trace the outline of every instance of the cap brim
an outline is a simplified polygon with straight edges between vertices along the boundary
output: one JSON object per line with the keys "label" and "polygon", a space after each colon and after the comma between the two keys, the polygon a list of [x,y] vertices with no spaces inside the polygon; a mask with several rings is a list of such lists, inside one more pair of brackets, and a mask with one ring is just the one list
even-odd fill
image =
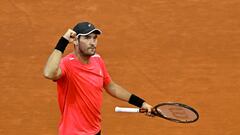
{"label": "cap brim", "polygon": [[99,35],[102,34],[102,31],[98,29],[94,29],[89,32],[87,33],[80,33],[76,36],[82,35],[83,36],[88,35],[92,33],[99,34]]}

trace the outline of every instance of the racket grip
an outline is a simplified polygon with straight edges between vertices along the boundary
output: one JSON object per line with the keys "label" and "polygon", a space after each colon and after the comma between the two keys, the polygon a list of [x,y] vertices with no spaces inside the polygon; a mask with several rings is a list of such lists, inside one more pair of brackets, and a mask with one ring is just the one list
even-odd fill
{"label": "racket grip", "polygon": [[144,113],[149,112],[147,111],[149,110],[140,108],[139,111],[140,113]]}
{"label": "racket grip", "polygon": [[119,107],[115,107],[115,112],[126,112],[135,113],[140,112],[141,109],[137,108],[129,108]]}

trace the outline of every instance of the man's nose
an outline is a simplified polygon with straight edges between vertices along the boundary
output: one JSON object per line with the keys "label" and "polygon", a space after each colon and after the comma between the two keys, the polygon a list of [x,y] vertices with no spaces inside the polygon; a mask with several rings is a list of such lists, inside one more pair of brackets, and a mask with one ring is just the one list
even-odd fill
{"label": "man's nose", "polygon": [[96,46],[96,40],[92,38],[90,40],[90,44]]}

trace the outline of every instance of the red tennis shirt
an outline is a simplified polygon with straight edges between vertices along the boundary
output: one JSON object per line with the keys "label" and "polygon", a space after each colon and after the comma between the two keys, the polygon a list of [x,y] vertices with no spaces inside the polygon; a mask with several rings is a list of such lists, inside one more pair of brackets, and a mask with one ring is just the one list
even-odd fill
{"label": "red tennis shirt", "polygon": [[59,135],[94,135],[101,130],[101,113],[102,99],[103,87],[107,85],[111,80],[104,63],[101,57],[97,54],[90,57],[89,64],[83,64],[74,54],[70,54],[61,59],[60,67],[62,72],[62,77],[58,80],[57,79],[58,100],[61,113],[62,117],[59,126]]}

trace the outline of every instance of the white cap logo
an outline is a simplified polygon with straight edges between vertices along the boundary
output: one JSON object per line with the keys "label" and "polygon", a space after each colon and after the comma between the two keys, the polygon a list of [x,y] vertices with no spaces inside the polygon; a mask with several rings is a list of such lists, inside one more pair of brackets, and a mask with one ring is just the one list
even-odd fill
{"label": "white cap logo", "polygon": [[88,27],[91,27],[91,24],[88,24]]}

